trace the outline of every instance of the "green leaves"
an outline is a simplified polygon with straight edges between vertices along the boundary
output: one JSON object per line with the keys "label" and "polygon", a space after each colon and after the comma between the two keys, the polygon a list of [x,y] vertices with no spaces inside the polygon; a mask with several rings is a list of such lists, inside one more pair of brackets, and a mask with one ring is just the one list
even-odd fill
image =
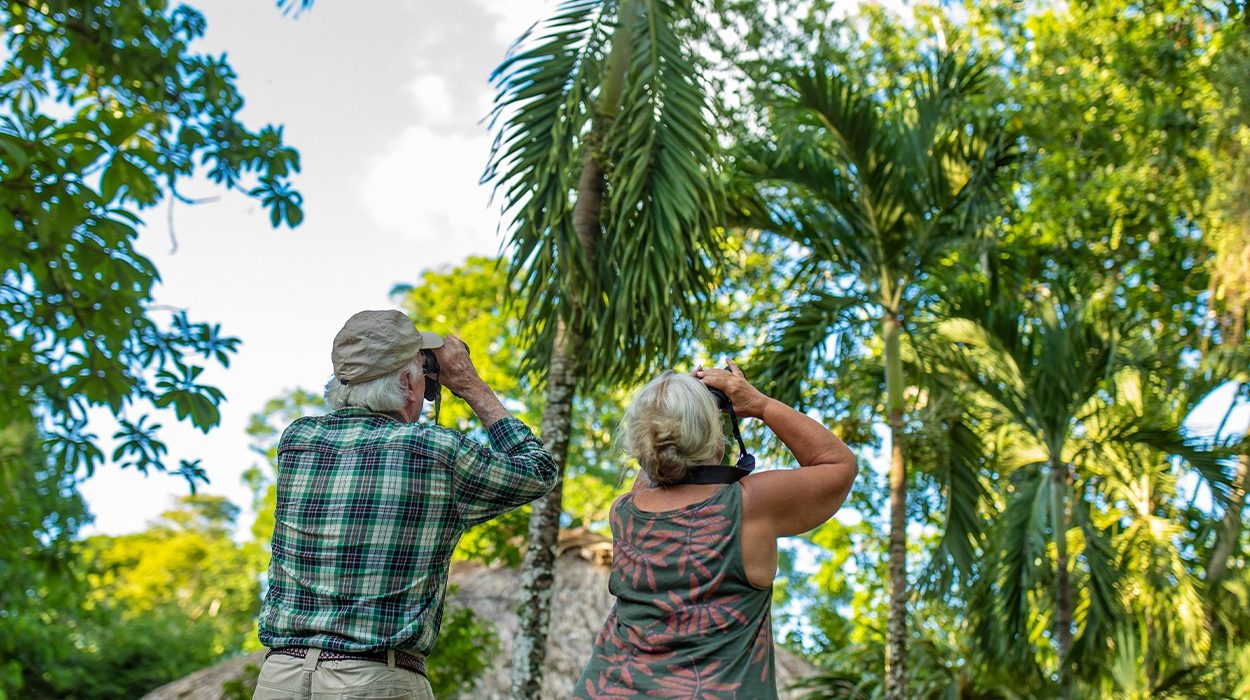
{"label": "green leaves", "polygon": [[[722,205],[717,145],[712,126],[711,100],[706,97],[699,73],[702,63],[685,45],[691,38],[683,33],[693,8],[687,3],[657,1],[620,3],[571,0],[561,3],[553,16],[524,35],[492,77],[498,91],[491,123],[497,138],[484,180],[493,180],[510,221],[511,276],[520,282],[525,317],[524,340],[530,351],[526,367],[541,373],[558,317],[581,337],[598,339],[581,354],[584,381],[625,382],[676,352],[680,329],[698,315],[714,283],[715,254],[720,244],[719,218]],[[574,222],[575,202],[586,208],[582,222]]]}
{"label": "green leaves", "polygon": [[125,420],[120,421],[121,427],[113,436],[114,440],[118,441],[118,445],[112,454],[111,459],[123,468],[133,467],[142,472],[161,464],[163,455],[167,452],[167,448],[154,437],[161,424],[148,424],[148,416],[141,416],[135,424]]}
{"label": "green leaves", "polygon": [[761,373],[760,382],[769,389],[770,395],[791,404],[800,403],[804,389],[812,384],[811,366],[814,358],[826,357],[831,331],[851,323],[852,315],[861,302],[858,298],[837,296],[819,290],[799,297],[790,310],[774,327],[767,346],[774,349],[772,357]]}
{"label": "green leaves", "polygon": [[262,179],[261,185],[249,191],[250,195],[259,197],[263,205],[270,209],[270,222],[275,228],[285,222],[291,229],[303,222],[303,213],[301,208],[302,196],[288,185],[273,177],[267,177]]}
{"label": "green leaves", "polygon": [[620,369],[644,368],[670,355],[678,346],[680,325],[698,320],[715,280],[716,254],[721,245],[720,218],[723,207],[719,168],[719,149],[713,128],[711,104],[699,73],[700,65],[681,30],[688,3],[657,0],[638,4],[639,19],[626,36],[630,42],[619,112],[611,119],[604,142],[605,169],[609,185],[603,220],[605,235],[600,270],[608,299],[599,331],[616,340],[612,353],[630,358]]}
{"label": "green leaves", "polygon": [[[90,408],[105,407],[119,422],[117,461],[140,470],[165,469],[157,422],[145,422],[144,409],[171,409],[176,417],[206,431],[218,422],[221,392],[194,381],[203,368],[195,356],[224,366],[239,343],[215,326],[191,322],[182,312],[159,318],[149,307],[158,271],[134,246],[141,211],[177,194],[177,183],[201,169],[211,180],[260,200],[274,226],[302,223],[302,200],[288,179],[300,170],[298,154],[284,143],[280,127],[248,128],[237,119],[243,102],[235,85],[235,74],[225,58],[192,54],[186,47],[204,32],[204,17],[192,8],[149,1],[85,5],[67,0],[50,0],[37,6],[13,2],[0,7],[0,23],[22,29],[8,34],[0,85],[0,324],[11,331],[0,344],[0,423],[36,410],[52,457],[60,466],[79,467],[90,473],[105,458],[84,426]],[[203,476],[194,463],[185,463],[179,474]]]}
{"label": "green leaves", "polygon": [[[912,89],[889,93],[869,90],[828,59],[819,56],[812,66],[794,66],[784,71],[773,110],[772,129],[777,145],[761,162],[760,178],[766,183],[776,183],[816,198],[815,205],[802,205],[792,213],[800,224],[779,229],[784,233],[793,228],[805,232],[799,242],[812,245],[814,253],[859,276],[868,297],[890,306],[899,303],[907,285],[939,260],[937,255],[977,236],[985,219],[997,209],[1002,192],[1002,176],[1018,155],[1004,126],[986,117],[969,119],[965,103],[981,96],[986,90],[985,65],[973,58],[940,53],[911,68]],[[832,251],[811,241],[823,237]]]}
{"label": "green leaves", "polygon": [[[565,0],[550,18],[534,26],[515,43],[508,56],[490,76],[497,90],[489,125],[495,133],[490,161],[482,180],[494,182],[494,196],[502,198],[503,215],[510,220],[510,281],[517,280],[522,288],[523,342],[532,351],[525,367],[532,372],[545,366],[558,316],[571,317],[575,309],[596,308],[602,303],[595,274],[573,228],[571,217],[579,170],[588,154],[584,151],[593,108],[589,97],[599,82],[610,36],[610,17],[606,15],[606,3],[596,0]],[[578,319],[579,324],[590,324],[586,311]]]}
{"label": "green leaves", "polygon": [[220,416],[217,406],[224,398],[224,394],[214,387],[196,384],[195,380],[203,371],[202,367],[186,365],[175,363],[177,374],[164,370],[157,372],[156,387],[163,391],[155,401],[156,407],[173,407],[179,420],[189,420],[197,428],[206,433],[219,422]]}
{"label": "green leaves", "polygon": [[129,201],[141,207],[154,205],[161,194],[156,185],[142,168],[132,163],[123,152],[118,152],[109,160],[101,179],[101,195],[104,201],[111,202],[121,194],[120,202],[124,204]]}
{"label": "green leaves", "polygon": [[994,542],[972,594],[973,603],[969,608],[978,640],[992,656],[1010,661],[1015,666],[1027,669],[1035,668],[1030,642],[1044,627],[1050,612],[1043,610],[1041,622],[1035,619],[1029,593],[1037,584],[1051,581],[1048,569],[1047,528],[1051,526],[1049,481],[1039,465],[1034,465],[1011,478],[1005,507],[994,531]]}

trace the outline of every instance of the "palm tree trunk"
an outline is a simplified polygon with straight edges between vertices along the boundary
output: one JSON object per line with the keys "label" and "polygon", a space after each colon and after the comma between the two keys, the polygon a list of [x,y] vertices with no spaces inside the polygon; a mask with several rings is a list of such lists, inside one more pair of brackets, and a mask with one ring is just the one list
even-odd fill
{"label": "palm tree trunk", "polygon": [[546,401],[542,421],[543,443],[557,465],[559,474],[556,486],[549,494],[534,503],[527,534],[528,545],[521,565],[523,598],[518,614],[518,629],[514,639],[511,694],[513,698],[537,699],[541,691],[552,600],[555,589],[555,562],[562,502],[563,477],[571,434],[572,407],[577,379],[577,360],[581,339],[559,319],[548,373]]}
{"label": "palm tree trunk", "polygon": [[906,520],[907,488],[905,464],[902,451],[903,419],[904,404],[901,353],[901,318],[897,312],[888,312],[883,325],[888,417],[890,426],[892,460],[889,476],[890,506],[889,558],[890,592],[887,632],[886,666],[886,700],[907,700],[906,671],[907,631]]}
{"label": "palm tree trunk", "polygon": [[[552,492],[534,504],[528,530],[528,545],[521,567],[523,591],[514,646],[510,697],[514,700],[538,700],[541,691],[552,600],[555,588],[556,547],[562,510],[562,489],[571,429],[571,411],[577,380],[579,353],[584,339],[559,318],[548,375],[548,387],[542,427],[544,442],[559,470],[559,480]],[[578,179],[577,196],[572,213],[572,223],[582,249],[592,268],[602,234],[601,213],[607,183],[603,166],[598,160],[597,147],[619,109],[632,43],[633,3],[623,0],[619,8],[621,19],[615,32],[592,135],[584,145],[583,167]]]}
{"label": "palm tree trunk", "polygon": [[1056,548],[1055,635],[1058,643],[1060,699],[1070,700],[1072,691],[1069,658],[1073,640],[1072,631],[1073,610],[1070,575],[1068,563],[1067,542],[1068,521],[1067,504],[1068,468],[1059,459],[1057,450],[1052,450],[1050,465],[1053,535]]}

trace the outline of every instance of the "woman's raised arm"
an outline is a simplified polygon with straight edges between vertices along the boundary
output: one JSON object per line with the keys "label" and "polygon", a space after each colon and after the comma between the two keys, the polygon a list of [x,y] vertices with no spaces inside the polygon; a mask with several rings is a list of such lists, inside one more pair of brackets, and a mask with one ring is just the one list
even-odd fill
{"label": "woman's raised arm", "polygon": [[798,461],[800,469],[757,472],[745,477],[742,482],[751,508],[774,537],[796,535],[812,529],[827,521],[842,505],[858,472],[856,457],[843,441],[816,420],[780,402],[766,396],[747,381],[736,364],[730,361],[728,370],[698,368],[694,373],[705,385],[725,391],[740,416],[760,418],[778,436]]}

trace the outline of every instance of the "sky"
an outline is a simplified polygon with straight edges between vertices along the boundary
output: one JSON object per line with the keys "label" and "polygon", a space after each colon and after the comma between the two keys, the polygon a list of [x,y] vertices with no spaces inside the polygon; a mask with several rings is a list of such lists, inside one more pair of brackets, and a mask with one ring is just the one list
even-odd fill
{"label": "sky", "polygon": [[[460,0],[456,2],[361,0],[320,0],[300,17],[285,16],[266,0],[194,0],[207,19],[207,34],[193,48],[201,53],[227,54],[246,104],[240,118],[252,129],[267,123],[283,124],[285,141],[300,151],[302,171],[293,181],[305,198],[305,223],[296,229],[272,229],[260,204],[200,179],[179,188],[189,198],[221,196],[210,203],[176,206],[173,212],[174,253],[166,205],[147,211],[137,247],[154,261],[164,281],[155,289],[156,305],[187,310],[192,319],[222,323],[223,331],[244,340],[228,369],[212,368],[203,377],[226,393],[220,426],[207,435],[176,423],[172,415],[162,421],[171,460],[200,458],[212,481],[200,492],[224,495],[247,510],[251,495],[240,479],[244,470],[262,461],[249,451],[246,423],[267,401],[297,387],[320,391],[331,372],[329,357],[332,338],[352,312],[372,308],[393,308],[389,293],[395,284],[415,282],[420,271],[455,264],[472,254],[495,254],[500,250],[499,215],[488,206],[489,189],[478,184],[490,150],[485,118],[493,93],[487,78],[515,38],[550,9],[547,0]],[[81,486],[95,520],[83,535],[138,532],[188,490],[184,480],[159,474],[145,476],[107,463]],[[112,429],[102,421],[95,431],[105,437]]]}
{"label": "sky", "polygon": [[[210,203],[174,207],[172,235],[166,206],[148,210],[137,247],[156,263],[164,281],[155,290],[156,305],[187,310],[192,320],[213,321],[244,341],[229,368],[211,367],[202,380],[225,391],[221,425],[206,436],[168,417],[163,420],[171,465],[182,459],[201,459],[211,481],[201,492],[225,496],[244,509],[243,532],[250,523],[250,493],[240,480],[243,471],[263,461],[250,451],[245,426],[267,401],[298,387],[319,392],[330,375],[329,351],[333,336],[351,314],[362,309],[394,307],[388,292],[397,284],[415,282],[421,271],[457,264],[470,254],[496,254],[500,249],[499,213],[488,205],[489,188],[478,184],[490,150],[485,118],[493,93],[487,79],[514,39],[552,8],[551,0],[459,0],[455,2],[363,0],[321,0],[299,17],[285,16],[267,0],[194,0],[207,19],[207,36],[192,48],[210,54],[227,53],[246,105],[240,117],[253,129],[267,123],[283,124],[285,140],[301,153],[302,171],[293,181],[305,198],[305,222],[297,230],[272,229],[259,203],[200,180],[179,188],[191,198],[221,196]],[[82,535],[138,532],[189,490],[182,478],[141,474],[106,464],[80,487],[96,520]],[[1188,427],[1209,434],[1232,397],[1228,386],[1201,406]],[[1250,406],[1243,406],[1229,421],[1228,430],[1244,431],[1250,420]],[[95,431],[106,437],[112,430],[102,421]]]}

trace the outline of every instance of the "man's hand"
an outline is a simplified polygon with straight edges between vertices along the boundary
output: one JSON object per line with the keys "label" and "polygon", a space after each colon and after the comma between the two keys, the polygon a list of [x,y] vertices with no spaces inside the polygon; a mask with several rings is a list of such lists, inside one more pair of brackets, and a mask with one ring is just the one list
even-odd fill
{"label": "man's hand", "polygon": [[469,356],[469,349],[463,341],[454,335],[449,335],[444,338],[444,346],[433,349],[440,364],[439,381],[455,395],[466,401],[486,429],[510,415],[493,391],[479,376]]}
{"label": "man's hand", "polygon": [[466,394],[470,394],[486,387],[471,361],[467,345],[455,335],[449,335],[444,338],[444,346],[433,349],[439,363],[439,381],[458,397],[465,398]]}

